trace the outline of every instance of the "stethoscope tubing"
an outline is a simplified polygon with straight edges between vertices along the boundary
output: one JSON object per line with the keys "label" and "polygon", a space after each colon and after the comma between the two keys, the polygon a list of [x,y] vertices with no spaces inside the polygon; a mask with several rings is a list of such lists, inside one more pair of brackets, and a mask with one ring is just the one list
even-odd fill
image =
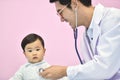
{"label": "stethoscope tubing", "polygon": [[83,64],[82,60],[77,47],[77,40],[78,34],[78,30],[77,27],[74,31],[74,35],[75,47],[76,52],[79,60],[81,64]]}

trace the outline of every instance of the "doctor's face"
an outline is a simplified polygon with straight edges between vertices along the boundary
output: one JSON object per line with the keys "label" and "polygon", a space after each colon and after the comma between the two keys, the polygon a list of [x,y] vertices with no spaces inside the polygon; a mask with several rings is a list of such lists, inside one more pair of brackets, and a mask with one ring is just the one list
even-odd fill
{"label": "doctor's face", "polygon": [[39,62],[42,61],[45,53],[45,47],[44,49],[39,39],[37,39],[37,40],[33,42],[26,45],[25,48],[25,52],[24,53],[26,57],[28,60],[28,62],[33,63]]}
{"label": "doctor's face", "polygon": [[74,10],[71,9],[67,7],[69,5],[61,5],[58,0],[57,2],[56,0],[55,5],[57,13],[60,18],[61,22],[65,22],[64,21],[68,23],[72,28],[73,30],[75,27],[75,14]]}

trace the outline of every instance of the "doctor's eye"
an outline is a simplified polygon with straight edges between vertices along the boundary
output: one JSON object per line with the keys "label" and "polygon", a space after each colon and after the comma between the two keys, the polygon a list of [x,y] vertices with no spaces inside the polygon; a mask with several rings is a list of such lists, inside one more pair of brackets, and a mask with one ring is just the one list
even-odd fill
{"label": "doctor's eye", "polygon": [[62,10],[61,12],[60,8],[57,12],[57,15],[61,17],[63,12]]}

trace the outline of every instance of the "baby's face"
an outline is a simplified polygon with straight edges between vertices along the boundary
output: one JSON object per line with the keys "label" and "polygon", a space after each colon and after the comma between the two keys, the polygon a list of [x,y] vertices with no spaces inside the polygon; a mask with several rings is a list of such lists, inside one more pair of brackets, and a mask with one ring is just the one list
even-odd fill
{"label": "baby's face", "polygon": [[36,63],[42,61],[45,53],[45,47],[44,49],[39,39],[38,39],[32,43],[27,44],[25,47],[25,53],[24,53],[26,57],[30,63]]}

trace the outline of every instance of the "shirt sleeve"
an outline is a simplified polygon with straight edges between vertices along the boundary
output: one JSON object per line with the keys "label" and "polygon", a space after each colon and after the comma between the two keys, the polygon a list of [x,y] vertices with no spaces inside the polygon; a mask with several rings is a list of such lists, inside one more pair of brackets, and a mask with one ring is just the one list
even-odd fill
{"label": "shirt sleeve", "polygon": [[68,77],[64,77],[62,78],[56,80],[69,80]]}
{"label": "shirt sleeve", "polygon": [[21,67],[9,80],[23,80],[23,76],[22,71],[23,71],[23,67]]}

